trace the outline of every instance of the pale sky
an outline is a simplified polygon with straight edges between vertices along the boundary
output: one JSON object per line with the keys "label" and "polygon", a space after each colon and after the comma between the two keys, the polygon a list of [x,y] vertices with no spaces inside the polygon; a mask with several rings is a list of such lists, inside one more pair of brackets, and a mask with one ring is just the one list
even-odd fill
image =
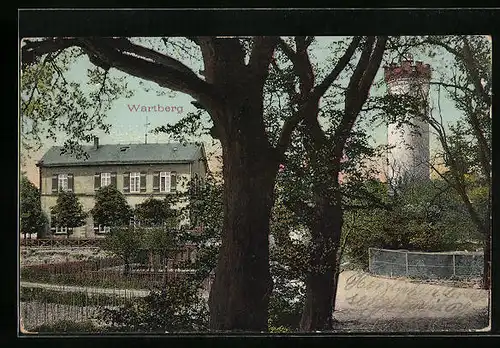
{"label": "pale sky", "polygon": [[[109,135],[102,132],[97,133],[101,144],[132,143],[143,143],[146,129],[146,122],[150,123],[149,130],[167,123],[174,123],[189,112],[197,110],[189,101],[193,100],[190,96],[176,92],[171,92],[164,96],[156,95],[157,85],[147,81],[142,84],[140,79],[124,74],[114,69],[109,72],[116,76],[126,76],[129,87],[135,91],[134,96],[128,99],[124,98],[119,99],[113,103],[112,108],[108,113],[106,122],[112,125]],[[46,141],[40,151],[33,153],[28,153],[29,158],[22,170],[26,170],[30,180],[38,186],[38,171],[35,164],[52,145],[62,145],[65,138],[64,134],[59,135],[57,142]],[[70,69],[69,79],[80,82],[86,81],[86,70],[92,66],[86,57],[80,60]],[[318,48],[313,51],[316,61],[323,64],[328,57],[330,52],[325,46],[338,38],[326,37],[318,37]],[[441,106],[445,122],[454,122],[459,115],[452,102],[442,97]],[[179,109],[175,112],[130,112],[131,105],[174,107]],[[414,60],[422,60],[433,68],[433,79],[440,74],[436,70],[446,57],[441,56],[438,60],[415,56]],[[374,142],[378,144],[386,143],[386,127],[380,127],[373,132]],[[157,135],[148,133],[148,143],[163,142],[169,142],[169,137],[164,134]],[[383,67],[378,72],[375,82],[380,81],[383,77]],[[431,91],[430,102],[435,105],[437,97],[435,93]],[[371,94],[380,94],[386,91],[385,86],[381,89],[372,91]],[[212,151],[209,138],[204,139],[208,151]],[[199,61],[195,66],[190,66],[195,71],[202,68]],[[431,150],[435,145],[436,141],[431,136]],[[154,88],[148,92],[144,90],[144,86]]]}

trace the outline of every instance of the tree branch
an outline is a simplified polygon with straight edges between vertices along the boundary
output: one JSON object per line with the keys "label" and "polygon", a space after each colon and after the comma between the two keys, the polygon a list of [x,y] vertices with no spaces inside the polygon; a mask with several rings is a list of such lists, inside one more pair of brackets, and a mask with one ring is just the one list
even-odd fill
{"label": "tree branch", "polygon": [[336,79],[346,66],[350,60],[359,44],[362,37],[358,36],[353,39],[343,55],[339,60],[332,71],[327,75],[321,83],[314,88],[313,93],[313,98],[320,99]]}
{"label": "tree branch", "polygon": [[253,45],[249,61],[249,67],[252,75],[257,81],[260,86],[263,86],[268,75],[269,70],[268,69],[270,64],[273,59],[273,55],[276,47],[278,43],[279,37],[257,37],[253,39]]}
{"label": "tree branch", "polygon": [[37,41],[27,40],[27,39],[22,41],[21,54],[21,64],[23,68],[37,62],[43,55],[57,51],[61,51],[67,48],[74,46],[78,46],[78,39],[74,38],[48,38],[46,39]]}
{"label": "tree branch", "polygon": [[308,96],[310,92],[314,85],[314,76],[308,54],[307,53],[307,48],[304,41],[304,37],[297,37],[295,38],[297,49],[295,53],[292,48],[286,44],[284,40],[280,38],[278,45],[289,59],[292,62],[293,68],[295,72],[299,78],[300,84],[300,94],[302,99],[305,100]]}
{"label": "tree branch", "polygon": [[375,76],[380,66],[385,48],[387,36],[377,37],[377,41],[373,49],[374,37],[369,38],[367,44],[364,49],[349,83],[345,98],[345,110],[344,115],[334,135],[335,141],[335,147],[334,152],[337,157],[341,157],[342,151],[358,115],[368,96],[368,92],[372,85]]}
{"label": "tree branch", "polygon": [[35,62],[38,57],[44,54],[73,46],[80,46],[88,56],[92,63],[106,70],[112,67],[134,76],[154,82],[161,86],[190,95],[205,105],[211,105],[215,103],[220,103],[221,99],[214,90],[211,85],[197,77],[195,73],[178,61],[153,50],[133,44],[126,39],[93,38],[75,39],[63,39],[58,38],[39,41],[29,41],[22,47],[25,63]]}

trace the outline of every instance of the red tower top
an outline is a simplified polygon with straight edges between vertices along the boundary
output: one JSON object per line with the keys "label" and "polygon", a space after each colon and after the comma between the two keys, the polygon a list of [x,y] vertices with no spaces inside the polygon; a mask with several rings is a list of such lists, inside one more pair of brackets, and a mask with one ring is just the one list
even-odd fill
{"label": "red tower top", "polygon": [[384,76],[386,83],[388,83],[394,80],[402,78],[424,78],[431,79],[431,69],[429,64],[423,64],[422,61],[416,61],[414,65],[412,60],[403,60],[400,65],[393,63],[389,65],[384,66]]}

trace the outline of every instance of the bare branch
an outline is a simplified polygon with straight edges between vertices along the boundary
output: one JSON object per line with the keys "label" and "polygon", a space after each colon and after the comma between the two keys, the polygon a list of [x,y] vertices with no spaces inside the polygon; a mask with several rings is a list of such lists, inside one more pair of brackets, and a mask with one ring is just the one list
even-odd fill
{"label": "bare branch", "polygon": [[276,148],[278,157],[281,159],[283,155],[291,140],[291,136],[293,132],[297,126],[304,118],[302,112],[297,112],[286,120],[282,128]]}
{"label": "bare branch", "polygon": [[197,75],[184,65],[176,60],[153,50],[133,44],[128,39],[91,38],[75,39],[76,38],[62,39],[58,38],[38,41],[27,41],[22,48],[24,62],[29,63],[35,62],[38,56],[73,46],[80,46],[88,56],[92,63],[106,70],[113,67],[134,76],[155,82],[164,87],[191,95],[203,104],[208,105],[219,103],[221,99],[209,84],[197,77]]}
{"label": "bare branch", "polygon": [[357,64],[351,77],[348,86],[348,90],[357,90],[357,87],[360,83],[362,77],[366,68],[369,64],[370,58],[375,40],[375,36],[369,36],[366,40],[363,50]]}
{"label": "bare branch", "polygon": [[313,92],[314,98],[319,99],[328,89],[336,79],[349,62],[361,40],[361,37],[358,36],[353,39],[343,55],[339,60],[334,68],[325,78],[319,85],[315,87]]}

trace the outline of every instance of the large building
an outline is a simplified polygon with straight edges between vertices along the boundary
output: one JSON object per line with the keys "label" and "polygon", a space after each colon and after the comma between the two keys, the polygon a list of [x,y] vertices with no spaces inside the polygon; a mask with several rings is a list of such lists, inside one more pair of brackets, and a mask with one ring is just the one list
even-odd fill
{"label": "large building", "polygon": [[429,161],[429,124],[426,117],[429,111],[428,104],[428,98],[431,75],[431,69],[429,64],[423,64],[420,60],[414,63],[412,59],[407,59],[398,64],[393,64],[384,67],[385,80],[389,94],[398,95],[408,95],[421,100],[421,107],[416,115],[407,115],[406,122],[395,122],[388,125],[387,139],[389,148],[387,162],[387,180],[395,184],[418,180],[428,180],[430,176]]}
{"label": "large building", "polygon": [[[61,147],[55,146],[49,149],[37,164],[39,171],[39,186],[41,194],[41,207],[51,221],[51,209],[56,203],[59,190],[74,192],[83,206],[85,212],[89,213],[95,202],[95,194],[98,189],[107,185],[113,185],[125,195],[127,201],[132,208],[141,203],[149,197],[162,198],[166,195],[187,189],[187,183],[192,178],[204,179],[208,170],[204,146],[192,143],[184,144],[177,143],[159,144],[108,144],[100,145],[96,137],[94,145],[84,146],[84,150],[87,154],[88,158],[76,158],[75,156],[61,153]],[[70,231],[73,238],[89,238],[105,235],[110,227],[94,225],[92,215],[88,214],[86,225]],[[49,223],[50,234],[56,237],[66,237],[68,233],[68,228],[64,226],[56,226]]]}

